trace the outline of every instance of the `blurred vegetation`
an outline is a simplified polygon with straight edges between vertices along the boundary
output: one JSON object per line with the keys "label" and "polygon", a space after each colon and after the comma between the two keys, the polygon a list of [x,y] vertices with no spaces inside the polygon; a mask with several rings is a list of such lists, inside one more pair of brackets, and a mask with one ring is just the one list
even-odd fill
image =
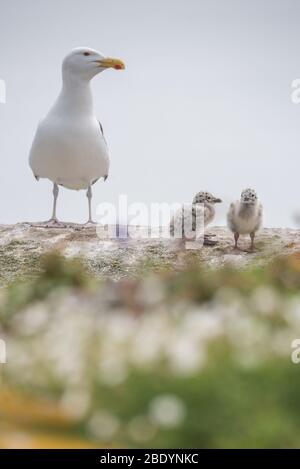
{"label": "blurred vegetation", "polygon": [[204,267],[190,256],[178,271],[151,265],[148,258],[142,261],[136,277],[114,281],[107,279],[97,280],[87,273],[81,261],[66,260],[57,253],[44,257],[39,276],[32,279],[19,279],[0,292],[0,335],[7,343],[7,364],[0,365],[1,386],[0,397],[0,447],[143,447],[190,448],[300,447],[300,368],[291,361],[291,342],[300,336],[300,258],[299,254],[277,259],[264,266],[253,266],[241,269],[227,267],[215,269]]}

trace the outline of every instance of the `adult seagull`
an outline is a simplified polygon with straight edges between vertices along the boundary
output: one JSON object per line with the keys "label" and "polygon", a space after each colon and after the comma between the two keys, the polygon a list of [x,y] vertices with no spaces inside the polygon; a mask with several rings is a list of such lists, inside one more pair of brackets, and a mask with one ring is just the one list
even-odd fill
{"label": "adult seagull", "polygon": [[89,48],[75,48],[64,58],[62,66],[62,78],[63,82],[61,91],[55,103],[46,116],[40,123],[37,129],[31,149],[29,159],[30,166],[36,179],[47,178],[53,182],[53,210],[51,219],[44,226],[62,226],[56,215],[56,208],[59,189],[59,185],[74,190],[87,189],[87,194],[89,215],[87,224],[93,224],[91,209],[92,185],[102,177],[107,179],[109,168],[109,155],[101,124],[93,112],[93,101],[90,84],[92,78],[106,69],[113,68],[117,70],[124,69],[125,65],[121,60],[105,57],[97,51]]}

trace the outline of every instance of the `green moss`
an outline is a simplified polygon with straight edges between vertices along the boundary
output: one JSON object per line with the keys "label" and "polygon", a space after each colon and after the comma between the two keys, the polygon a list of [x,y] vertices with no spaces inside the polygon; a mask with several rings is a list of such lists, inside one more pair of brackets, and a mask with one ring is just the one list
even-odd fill
{"label": "green moss", "polygon": [[41,272],[40,261],[41,256],[35,244],[29,247],[27,243],[19,241],[12,241],[8,244],[0,246],[0,282],[1,286],[5,285],[10,282],[17,279],[35,275]]}

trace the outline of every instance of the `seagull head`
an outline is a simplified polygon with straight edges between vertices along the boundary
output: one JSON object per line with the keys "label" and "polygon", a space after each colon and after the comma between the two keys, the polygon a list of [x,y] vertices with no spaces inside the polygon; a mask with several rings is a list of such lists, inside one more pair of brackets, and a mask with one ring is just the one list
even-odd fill
{"label": "seagull head", "polygon": [[248,189],[244,189],[241,194],[241,201],[243,204],[254,205],[256,204],[258,198],[256,193],[255,190],[254,190],[250,188],[246,188]]}
{"label": "seagull head", "polygon": [[65,58],[62,65],[63,76],[73,77],[78,79],[80,81],[90,81],[93,77],[106,69],[111,68],[118,70],[123,70],[125,67],[124,63],[118,59],[104,56],[99,52],[93,49],[80,47],[72,50]]}
{"label": "seagull head", "polygon": [[221,199],[214,196],[210,193],[205,191],[201,191],[195,195],[193,200],[193,204],[201,204],[206,203],[210,204],[221,203],[222,201]]}

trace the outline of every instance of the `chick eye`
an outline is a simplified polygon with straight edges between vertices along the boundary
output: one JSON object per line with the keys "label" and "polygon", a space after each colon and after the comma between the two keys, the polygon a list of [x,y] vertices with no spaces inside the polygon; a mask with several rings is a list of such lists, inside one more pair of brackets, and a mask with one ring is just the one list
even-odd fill
{"label": "chick eye", "polygon": [[85,56],[89,56],[91,54],[88,52],[84,52],[83,55]]}

